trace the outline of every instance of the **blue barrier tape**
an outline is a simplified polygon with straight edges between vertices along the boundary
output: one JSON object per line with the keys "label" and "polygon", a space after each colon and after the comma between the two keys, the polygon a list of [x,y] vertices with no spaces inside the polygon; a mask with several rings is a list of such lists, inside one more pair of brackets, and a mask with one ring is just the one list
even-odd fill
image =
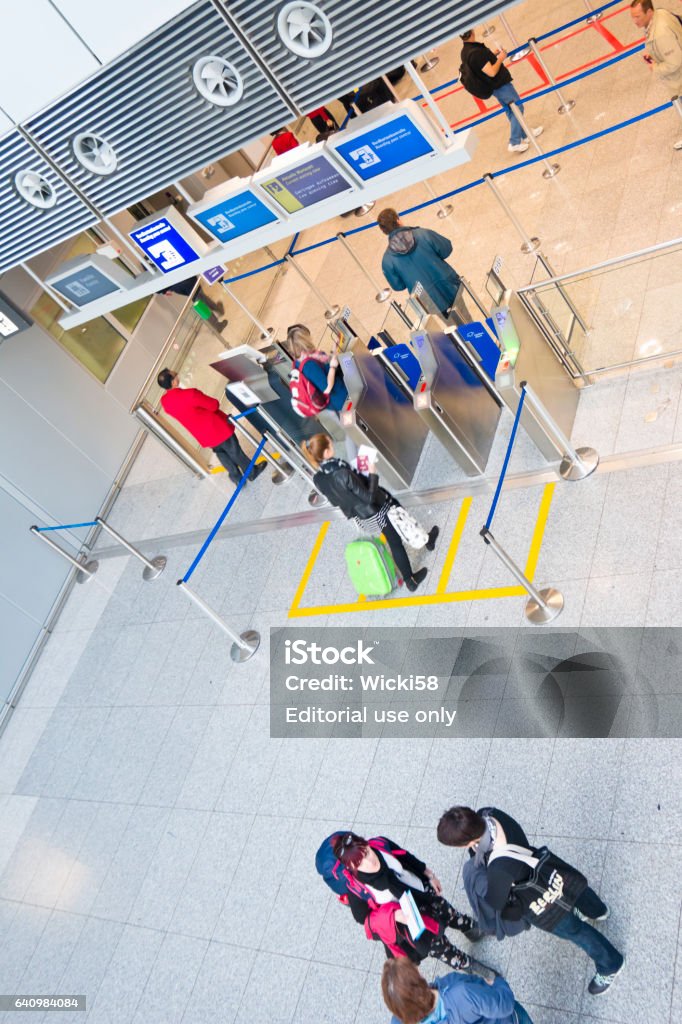
{"label": "blue barrier tape", "polygon": [[254,406],[231,416],[232,420],[236,420],[249,415],[256,411],[258,407]]}
{"label": "blue barrier tape", "polygon": [[623,3],[623,0],[609,0],[611,1],[586,13],[562,25],[539,36],[535,37],[536,41],[539,42],[551,37],[566,29],[571,28],[580,23],[609,8]]}
{"label": "blue barrier tape", "polygon": [[240,481],[222,513],[186,573],[181,582],[187,583],[191,577],[217,533],[232,507],[245,483],[261,451],[265,444],[265,438],[259,444],[245,471],[244,472]]}
{"label": "blue barrier tape", "polygon": [[[351,118],[351,110],[347,110],[339,130],[343,130],[346,126],[348,122]],[[354,90],[351,102],[352,103],[354,102],[361,88],[357,88],[359,89]]]}
{"label": "blue barrier tape", "polygon": [[584,71],[578,73],[571,77],[561,80],[557,86],[549,86],[529,96],[522,100],[524,104],[545,96],[553,92],[558,88],[563,88],[603,70],[619,62],[644,49],[646,44],[642,43],[611,58],[606,61]]}
{"label": "blue barrier tape", "polygon": [[299,250],[293,251],[290,250],[289,255],[296,256],[306,253],[327,245],[333,242],[337,241],[336,235],[325,240],[304,247]]}
{"label": "blue barrier tape", "polygon": [[512,451],[521,415],[525,399],[526,390],[525,385],[522,390],[505,457],[498,482],[488,516],[485,525],[486,531],[490,528],[499,499],[502,487],[506,474]]}
{"label": "blue barrier tape", "polygon": [[48,527],[36,527],[36,532],[48,532],[57,530],[96,526],[98,525],[96,521],[90,521],[78,523],[64,524]]}
{"label": "blue barrier tape", "polygon": [[285,263],[285,259],[280,259],[271,263],[247,272],[237,275],[225,280],[225,283],[230,284],[250,277],[265,271],[279,266]]}
{"label": "blue barrier tape", "polygon": [[300,235],[300,231],[295,233],[295,234],[289,247],[287,251],[287,255],[293,255],[296,243]]}

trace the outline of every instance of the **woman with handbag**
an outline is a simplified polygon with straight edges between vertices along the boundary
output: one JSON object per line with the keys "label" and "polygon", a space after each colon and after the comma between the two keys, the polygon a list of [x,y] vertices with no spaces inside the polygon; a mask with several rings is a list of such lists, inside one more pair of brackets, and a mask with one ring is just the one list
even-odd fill
{"label": "woman with handbag", "polygon": [[574,943],[593,959],[597,971],[587,987],[591,996],[606,993],[623,967],[626,958],[589,922],[606,920],[610,911],[579,870],[561,859],[545,847],[538,849],[530,847],[524,831],[513,818],[497,808],[485,808],[475,811],[468,807],[456,806],[443,813],[437,828],[438,840],[445,845],[467,849],[476,862],[486,866],[488,883],[485,900],[491,908],[510,920],[525,920],[531,925]]}
{"label": "woman with handbag", "polygon": [[413,541],[430,551],[434,550],[439,529],[436,525],[427,533],[400,505],[390,493],[380,486],[375,466],[370,463],[368,476],[354,470],[349,463],[335,457],[333,441],[329,435],[320,432],[304,442],[304,449],[311,463],[317,470],[313,479],[314,486],[336,507],[340,508],[346,517],[355,521],[364,532],[384,535],[396,565],[409,591],[415,591],[428,574],[426,568],[413,572],[402,538],[407,536],[408,524]]}

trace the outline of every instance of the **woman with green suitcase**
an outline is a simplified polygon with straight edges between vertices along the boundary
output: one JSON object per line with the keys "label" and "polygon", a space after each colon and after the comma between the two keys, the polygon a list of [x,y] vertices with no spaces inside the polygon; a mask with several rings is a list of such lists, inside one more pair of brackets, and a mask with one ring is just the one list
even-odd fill
{"label": "woman with green suitcase", "polygon": [[[368,476],[355,471],[349,463],[335,457],[333,442],[328,434],[320,433],[304,442],[305,451],[317,471],[313,480],[314,486],[349,519],[354,520],[363,532],[375,535],[376,539],[353,542],[347,546],[346,559],[350,576],[359,592],[367,596],[384,595],[392,590],[396,581],[396,567],[409,591],[415,591],[427,575],[426,567],[413,572],[398,526],[404,537],[411,529],[415,535],[424,534],[426,550],[433,551],[439,530],[435,525],[427,535],[400,505],[396,498],[380,486],[375,466],[370,464]],[[384,535],[393,558],[387,558],[378,536]]]}

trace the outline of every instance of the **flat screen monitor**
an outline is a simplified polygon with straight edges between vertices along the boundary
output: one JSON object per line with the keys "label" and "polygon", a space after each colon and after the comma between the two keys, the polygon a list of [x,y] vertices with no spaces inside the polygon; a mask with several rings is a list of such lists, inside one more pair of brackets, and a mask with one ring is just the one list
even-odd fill
{"label": "flat screen monitor", "polygon": [[190,216],[221,243],[226,243],[243,236],[266,225],[278,222],[278,218],[251,189],[246,189],[198,210],[190,210]]}
{"label": "flat screen monitor", "polygon": [[432,144],[405,113],[387,122],[385,121],[361,134],[356,135],[347,142],[340,142],[334,146],[335,151],[348,165],[361,180],[366,181],[406,164],[418,158],[435,152]]}
{"label": "flat screen monitor", "polygon": [[353,187],[347,179],[324,154],[320,154],[304,162],[300,163],[260,182],[260,186],[272,200],[288,214],[296,213],[340,193],[353,191]]}

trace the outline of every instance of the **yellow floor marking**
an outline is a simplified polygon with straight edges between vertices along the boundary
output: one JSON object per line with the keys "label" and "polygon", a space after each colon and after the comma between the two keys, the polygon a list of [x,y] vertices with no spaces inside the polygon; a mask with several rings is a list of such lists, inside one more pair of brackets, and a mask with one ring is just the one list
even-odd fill
{"label": "yellow floor marking", "polygon": [[450,543],[441,574],[436,590],[436,594],[442,594],[446,592],[447,587],[455,559],[473,500],[473,497],[468,497],[463,500],[455,528]]}
{"label": "yellow floor marking", "polygon": [[[220,465],[213,467],[210,471],[211,474],[215,474],[222,473],[226,472],[225,467]],[[271,454],[271,458],[278,459],[281,455],[277,452]],[[256,464],[258,464],[266,459],[262,455],[256,460]]]}
{"label": "yellow floor marking", "polygon": [[[451,573],[473,499],[469,497],[463,501],[448,550],[436,593],[393,598],[367,600],[362,594],[357,602],[331,605],[300,607],[300,603],[322,547],[330,522],[324,523],[320,529],[288,613],[288,618],[309,617],[317,615],[350,613],[387,608],[396,608],[434,605],[522,596],[527,592],[520,586],[497,587],[448,592],[444,590]],[[551,482],[544,487],[530,545],[525,571],[531,582],[536,570],[551,503],[556,484]]]}

